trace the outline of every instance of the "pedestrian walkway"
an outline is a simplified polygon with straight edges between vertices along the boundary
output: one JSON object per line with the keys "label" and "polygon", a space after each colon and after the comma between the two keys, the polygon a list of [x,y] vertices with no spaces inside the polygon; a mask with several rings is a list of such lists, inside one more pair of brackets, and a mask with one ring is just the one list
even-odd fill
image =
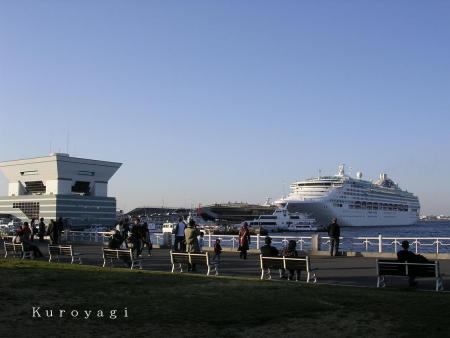
{"label": "pedestrian walkway", "polygon": [[[376,258],[362,257],[349,257],[345,256],[331,257],[330,256],[311,256],[311,266],[318,269],[317,273],[318,284],[326,284],[343,285],[365,287],[375,287],[377,278],[376,273]],[[259,278],[261,274],[259,258],[259,254],[249,253],[247,260],[239,259],[239,252],[229,252],[225,251],[222,254],[220,269],[220,276],[235,276]],[[152,256],[148,256],[146,250],[143,251],[143,269],[153,271],[157,271],[170,272],[171,268],[169,249],[153,249]],[[100,266],[103,264],[102,252],[102,246],[98,244],[74,244],[76,251],[83,254],[83,264],[95,265]],[[444,281],[444,289],[450,290],[450,260],[440,260],[440,266]],[[406,278],[396,277],[387,277],[387,285],[394,287],[407,287],[408,283]],[[434,290],[435,284],[434,279],[419,279],[418,289]],[[48,258],[48,250],[46,244],[38,244],[44,255]],[[273,274],[275,281],[277,274]],[[302,281],[306,277],[302,275]]]}

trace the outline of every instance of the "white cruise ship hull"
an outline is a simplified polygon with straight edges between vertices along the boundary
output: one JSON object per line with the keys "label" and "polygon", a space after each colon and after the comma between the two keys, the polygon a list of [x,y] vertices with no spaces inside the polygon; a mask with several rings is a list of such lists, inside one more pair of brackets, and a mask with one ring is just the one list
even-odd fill
{"label": "white cruise ship hull", "polygon": [[369,226],[391,226],[410,225],[415,224],[418,220],[418,213],[409,211],[407,212],[402,212],[383,210],[366,210],[358,209],[336,208],[331,203],[327,203],[323,201],[312,202],[302,201],[289,201],[287,208],[291,212],[307,213],[317,220],[318,224],[325,226],[331,223],[332,218],[337,218],[338,223],[342,226],[356,227]]}

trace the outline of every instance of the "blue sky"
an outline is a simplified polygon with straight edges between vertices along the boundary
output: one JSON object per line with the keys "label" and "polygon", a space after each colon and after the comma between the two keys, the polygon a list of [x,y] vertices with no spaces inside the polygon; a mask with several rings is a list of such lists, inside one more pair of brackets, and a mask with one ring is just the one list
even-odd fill
{"label": "blue sky", "polygon": [[[450,214],[450,159],[448,151],[450,143],[450,2],[446,1],[58,1],[0,1],[0,115],[2,123],[0,161],[45,155],[51,151],[66,151],[69,134],[69,153],[75,156],[123,162],[123,166],[111,180],[109,193],[118,198],[118,207],[126,210],[143,205],[187,206],[228,201],[263,202],[267,196],[280,197],[292,181],[316,175],[319,169],[328,174],[336,173],[338,163],[345,163],[368,178],[376,178],[381,171],[386,172],[403,187],[419,195],[424,213]],[[0,194],[6,194],[6,180],[0,175]]]}

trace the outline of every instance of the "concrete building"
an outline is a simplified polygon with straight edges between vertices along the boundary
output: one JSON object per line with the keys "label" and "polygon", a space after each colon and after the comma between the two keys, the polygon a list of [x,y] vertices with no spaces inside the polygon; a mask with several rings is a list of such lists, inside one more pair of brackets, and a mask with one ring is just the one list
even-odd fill
{"label": "concrete building", "polygon": [[121,165],[121,163],[110,162],[71,157],[67,154],[57,153],[48,156],[28,159],[0,162],[0,171],[7,177],[8,183],[8,197],[0,197],[0,214],[8,214],[27,222],[32,218],[44,218],[46,223],[50,220],[61,217],[68,220],[72,227],[84,227],[95,224],[108,225],[114,224],[116,217],[116,198],[107,196],[108,182]]}

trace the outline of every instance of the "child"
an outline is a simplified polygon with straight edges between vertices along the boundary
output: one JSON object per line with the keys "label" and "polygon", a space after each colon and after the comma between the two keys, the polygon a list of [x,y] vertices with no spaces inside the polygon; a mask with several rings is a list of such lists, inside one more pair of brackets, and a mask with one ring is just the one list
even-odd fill
{"label": "child", "polygon": [[214,247],[214,253],[213,260],[215,267],[215,275],[217,276],[219,274],[218,271],[222,249],[220,243],[220,239],[216,239]]}

